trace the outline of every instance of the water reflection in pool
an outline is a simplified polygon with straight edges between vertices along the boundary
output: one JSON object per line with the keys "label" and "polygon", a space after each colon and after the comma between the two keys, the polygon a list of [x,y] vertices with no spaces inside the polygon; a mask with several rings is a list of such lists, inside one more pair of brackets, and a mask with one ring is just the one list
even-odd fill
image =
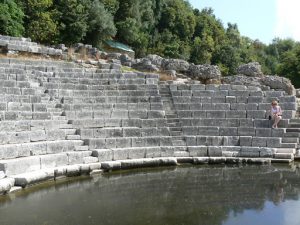
{"label": "water reflection in pool", "polygon": [[26,190],[16,195],[0,197],[0,225],[7,225],[20,224],[27,225],[41,224],[54,225],[79,225],[83,224],[112,225],[238,225],[300,225],[300,203],[299,199],[300,189],[300,177],[299,170],[292,167],[258,166],[229,167],[220,166],[212,167],[205,166],[203,167],[181,167],[165,169],[143,170],[108,174],[91,178],[85,178],[73,179],[51,185],[46,184]]}

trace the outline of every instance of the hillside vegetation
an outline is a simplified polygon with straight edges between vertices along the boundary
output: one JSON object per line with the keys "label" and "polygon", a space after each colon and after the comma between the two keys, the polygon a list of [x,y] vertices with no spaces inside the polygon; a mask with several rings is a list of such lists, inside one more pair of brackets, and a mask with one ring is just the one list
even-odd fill
{"label": "hillside vegetation", "polygon": [[238,65],[252,61],[258,61],[262,66],[264,74],[278,74],[290,78],[296,87],[300,87],[300,43],[290,39],[281,39],[275,38],[271,44],[266,45],[258,40],[254,40],[240,35],[237,24],[230,23],[225,26],[214,14],[213,9],[204,9],[200,11],[193,8],[186,0],[62,0],[0,0],[0,34],[29,37],[35,41],[46,44],[53,44],[64,43],[68,45],[81,42],[100,47],[104,40],[113,39],[132,46],[136,52],[136,57],[142,57],[148,54],[157,54],[164,57],[185,59],[196,64],[213,64],[219,66],[223,75],[234,74]]}

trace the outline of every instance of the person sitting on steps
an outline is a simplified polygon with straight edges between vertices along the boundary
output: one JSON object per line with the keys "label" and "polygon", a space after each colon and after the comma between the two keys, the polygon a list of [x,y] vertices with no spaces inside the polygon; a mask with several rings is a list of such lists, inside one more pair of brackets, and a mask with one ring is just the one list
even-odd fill
{"label": "person sitting on steps", "polygon": [[272,128],[278,128],[278,124],[279,122],[282,118],[282,111],[280,106],[279,106],[277,101],[273,100],[271,104],[271,108],[270,113],[271,111],[271,116],[274,120],[274,125],[273,123]]}

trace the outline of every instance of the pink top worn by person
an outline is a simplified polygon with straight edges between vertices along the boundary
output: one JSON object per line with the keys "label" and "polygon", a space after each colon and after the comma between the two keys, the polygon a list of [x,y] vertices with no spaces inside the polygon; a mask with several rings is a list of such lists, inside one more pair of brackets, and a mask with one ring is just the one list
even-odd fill
{"label": "pink top worn by person", "polygon": [[271,108],[270,113],[271,111],[271,116],[274,120],[274,125],[273,123],[272,128],[278,128],[278,124],[279,122],[282,118],[282,112],[281,108],[278,104],[278,102],[274,100],[271,104]]}

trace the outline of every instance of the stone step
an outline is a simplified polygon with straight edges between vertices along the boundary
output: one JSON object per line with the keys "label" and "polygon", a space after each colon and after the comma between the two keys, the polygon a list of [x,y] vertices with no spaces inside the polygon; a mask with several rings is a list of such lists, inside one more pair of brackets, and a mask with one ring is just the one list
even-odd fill
{"label": "stone step", "polygon": [[299,133],[300,132],[300,128],[288,128],[287,127],[286,132],[298,132]]}
{"label": "stone step", "polygon": [[300,123],[291,123],[287,126],[290,128],[300,128]]}
{"label": "stone step", "polygon": [[77,145],[79,146],[75,146],[75,151],[88,151],[89,150],[89,146],[87,145]]}
{"label": "stone step", "polygon": [[66,116],[52,116],[52,119],[55,120],[66,120]]}
{"label": "stone step", "polygon": [[69,124],[67,120],[66,123],[61,123],[59,126],[60,129],[73,129],[73,124]]}
{"label": "stone step", "polygon": [[294,154],[286,153],[275,153],[274,156],[275,159],[294,159]]}
{"label": "stone step", "polygon": [[69,140],[81,140],[81,136],[79,135],[67,135],[66,139]]}
{"label": "stone step", "polygon": [[167,119],[172,118],[177,118],[177,115],[175,114],[166,114],[165,116]]}
{"label": "stone step", "polygon": [[186,146],[186,142],[182,140],[174,140],[172,141],[173,145],[174,146]]}
{"label": "stone step", "polygon": [[300,123],[300,118],[292,118],[291,120],[290,118],[290,123]]}
{"label": "stone step", "polygon": [[182,131],[172,131],[170,132],[171,136],[178,136],[182,135]]}
{"label": "stone step", "polygon": [[76,135],[77,130],[74,128],[70,129],[60,129],[64,131],[66,135]]}
{"label": "stone step", "polygon": [[294,148],[276,148],[275,151],[275,153],[284,153],[295,154],[296,153],[296,149]]}
{"label": "stone step", "polygon": [[299,142],[299,138],[295,137],[286,137],[282,138],[282,141],[280,142],[285,143],[298,143]]}
{"label": "stone step", "polygon": [[88,157],[84,157],[83,159],[83,163],[86,164],[94,163],[99,162],[99,159],[97,157],[89,156]]}
{"label": "stone step", "polygon": [[280,147],[281,145],[281,148],[297,148],[297,143],[281,143]]}
{"label": "stone step", "polygon": [[170,131],[182,131],[182,128],[180,127],[172,127],[171,126]]}
{"label": "stone step", "polygon": [[282,136],[287,137],[294,137],[298,138],[299,136],[299,132],[287,132],[289,133],[284,133],[284,135]]}

